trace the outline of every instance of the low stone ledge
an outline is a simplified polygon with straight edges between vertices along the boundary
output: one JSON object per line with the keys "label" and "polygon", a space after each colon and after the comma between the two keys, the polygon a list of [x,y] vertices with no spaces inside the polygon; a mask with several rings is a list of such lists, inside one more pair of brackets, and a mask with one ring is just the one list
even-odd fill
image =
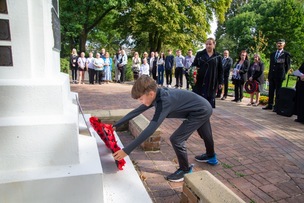
{"label": "low stone ledge", "polygon": [[[146,117],[141,114],[129,121],[129,130],[134,137],[138,137],[143,130],[148,126],[150,122]],[[155,151],[160,150],[160,144],[161,138],[160,136],[161,132],[158,128],[148,139],[141,144],[142,149],[146,151]]]}
{"label": "low stone ledge", "polygon": [[185,178],[183,187],[182,198],[181,202],[184,203],[193,202],[208,203],[212,203],[216,202],[221,203],[223,202],[228,203],[246,203],[226,186],[215,177],[209,172],[204,170],[204,171],[195,172],[190,174],[185,175]]}

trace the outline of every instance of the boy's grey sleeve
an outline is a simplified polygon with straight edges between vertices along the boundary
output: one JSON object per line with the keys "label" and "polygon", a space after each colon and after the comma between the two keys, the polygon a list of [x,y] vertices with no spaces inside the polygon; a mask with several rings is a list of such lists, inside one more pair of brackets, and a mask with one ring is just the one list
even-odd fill
{"label": "boy's grey sleeve", "polygon": [[134,149],[142,143],[156,131],[156,130],[161,124],[165,118],[166,118],[170,111],[170,105],[161,103],[162,104],[158,104],[156,110],[155,108],[155,113],[152,119],[149,124],[136,139],[123,149],[123,150],[126,154],[130,154]]}
{"label": "boy's grey sleeve", "polygon": [[139,106],[139,107],[133,110],[126,115],[115,123],[113,126],[114,127],[118,127],[124,123],[137,116],[148,109],[152,107],[153,106],[146,107],[148,106],[142,105]]}

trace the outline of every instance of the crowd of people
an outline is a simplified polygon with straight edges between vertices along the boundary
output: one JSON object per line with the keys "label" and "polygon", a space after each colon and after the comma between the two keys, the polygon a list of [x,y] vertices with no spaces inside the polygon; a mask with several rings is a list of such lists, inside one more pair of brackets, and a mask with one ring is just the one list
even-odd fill
{"label": "crowd of people", "polygon": [[[242,50],[235,64],[229,54],[229,50],[224,50],[223,55],[216,52],[215,49],[216,41],[212,38],[208,38],[205,43],[205,49],[197,52],[195,56],[190,48],[184,57],[181,50],[176,50],[175,57],[170,49],[165,53],[152,52],[149,54],[145,51],[141,57],[138,52],[134,52],[131,65],[134,81],[144,75],[152,77],[159,87],[164,87],[182,89],[184,77],[186,82],[186,89],[192,91],[208,100],[212,107],[215,108],[216,97],[226,101],[228,94],[228,89],[229,79],[234,85],[234,98],[231,102],[241,102],[244,96],[244,90],[250,93],[250,102],[246,105],[251,106],[259,106],[260,94],[263,88],[265,80],[264,71],[264,65],[259,54],[255,52],[251,64],[248,54],[246,50]],[[92,52],[89,53],[89,57],[85,59],[85,53],[81,52],[79,57],[76,50],[73,48],[70,59],[70,67],[72,74],[72,83],[77,84],[84,84],[84,76],[86,71],[88,71],[89,79],[89,84],[105,84],[111,82],[124,83],[126,79],[126,72],[128,60],[128,56],[124,50],[119,49],[112,59],[107,51],[104,49],[94,57]],[[270,55],[270,64],[268,77],[269,85],[269,96],[268,104],[262,109],[277,111],[274,99],[278,98],[278,94],[287,73],[290,68],[290,54],[284,50],[285,40],[281,39],[277,41],[277,50]],[[297,81],[296,108],[295,112],[298,116],[297,122],[304,123],[303,94],[299,92],[303,87],[303,65],[299,70],[300,74]],[[172,84],[172,80],[173,72],[175,77],[175,85]],[[112,77],[112,67],[114,67],[114,74]],[[195,82],[192,85],[191,80]]]}
{"label": "crowd of people", "polygon": [[[154,106],[156,111],[149,124],[136,139],[117,152],[113,153],[114,159],[119,161],[129,154],[155,131],[161,124],[165,118],[183,118],[184,120],[171,136],[170,141],[177,157],[179,168],[173,173],[167,176],[166,179],[173,182],[179,182],[184,180],[184,175],[191,172],[193,168],[189,164],[185,142],[196,130],[205,144],[205,152],[194,157],[196,161],[216,165],[218,161],[215,151],[210,119],[217,98],[226,101],[228,94],[228,87],[230,76],[234,87],[234,98],[231,102],[242,102],[244,89],[250,93],[250,101],[247,106],[258,106],[260,95],[264,82],[264,65],[259,54],[255,53],[251,63],[246,50],[241,51],[235,65],[227,50],[223,51],[223,56],[215,51],[216,41],[212,38],[208,38],[205,43],[206,47],[194,56],[191,49],[188,50],[187,55],[183,56],[181,50],[176,50],[176,55],[172,55],[172,50],[168,50],[167,56],[162,52],[151,52],[150,57],[146,51],[141,58],[138,52],[134,52],[132,59],[132,71],[135,82],[131,91],[131,97],[143,103],[139,107],[130,112],[113,125],[114,129],[138,115]],[[72,83],[84,84],[84,73],[89,71],[89,84],[100,84],[112,81],[112,65],[114,65],[114,82],[124,83],[128,59],[124,50],[118,50],[112,59],[104,49],[93,58],[93,52],[90,53],[87,59],[83,51],[78,58],[77,51],[73,48],[70,60],[70,65],[72,72]],[[268,78],[269,82],[269,103],[262,109],[278,111],[277,98],[283,82],[290,68],[290,54],[284,50],[285,41],[281,39],[277,43],[277,51],[271,54]],[[298,79],[296,86],[295,103],[294,107],[298,118],[294,121],[304,124],[304,62],[297,72]],[[176,82],[172,89],[172,75],[174,71]],[[184,78],[186,82],[186,90],[182,90]]]}

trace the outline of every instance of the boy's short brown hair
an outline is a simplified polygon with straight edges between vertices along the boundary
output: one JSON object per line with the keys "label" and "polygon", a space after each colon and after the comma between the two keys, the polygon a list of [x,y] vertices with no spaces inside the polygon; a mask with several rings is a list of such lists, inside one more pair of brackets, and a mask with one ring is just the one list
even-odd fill
{"label": "boy's short brown hair", "polygon": [[133,99],[137,99],[141,97],[141,96],[150,92],[151,91],[157,92],[157,85],[155,81],[155,80],[148,76],[144,75],[143,75],[137,79],[133,86],[131,91],[131,95]]}

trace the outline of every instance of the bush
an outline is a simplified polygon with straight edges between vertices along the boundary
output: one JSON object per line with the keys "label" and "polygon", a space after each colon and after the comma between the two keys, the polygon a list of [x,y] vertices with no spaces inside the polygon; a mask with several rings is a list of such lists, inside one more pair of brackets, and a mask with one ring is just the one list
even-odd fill
{"label": "bush", "polygon": [[68,73],[67,74],[69,73],[69,59],[65,58],[60,58],[60,71],[64,73]]}
{"label": "bush", "polygon": [[133,76],[132,67],[132,59],[130,56],[128,59],[128,63],[126,67],[126,72],[124,73],[126,73],[125,77],[126,81],[132,81],[134,80]]}
{"label": "bush", "polygon": [[268,96],[262,96],[261,94],[259,101],[260,104],[264,105],[268,104]]}

